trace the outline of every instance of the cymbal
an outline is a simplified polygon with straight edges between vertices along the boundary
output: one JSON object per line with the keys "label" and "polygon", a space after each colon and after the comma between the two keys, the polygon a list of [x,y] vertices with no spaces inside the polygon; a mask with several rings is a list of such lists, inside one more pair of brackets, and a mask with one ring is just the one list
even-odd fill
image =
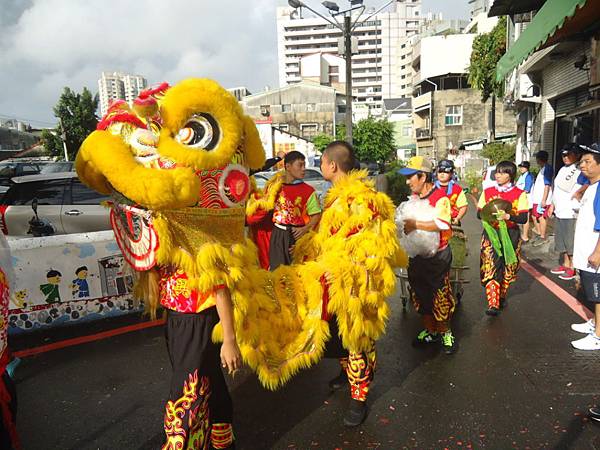
{"label": "cymbal", "polygon": [[499,198],[497,198],[492,200],[485,205],[480,212],[481,219],[488,222],[492,222],[497,221],[496,213],[503,211],[510,214],[512,207],[511,203],[509,201]]}

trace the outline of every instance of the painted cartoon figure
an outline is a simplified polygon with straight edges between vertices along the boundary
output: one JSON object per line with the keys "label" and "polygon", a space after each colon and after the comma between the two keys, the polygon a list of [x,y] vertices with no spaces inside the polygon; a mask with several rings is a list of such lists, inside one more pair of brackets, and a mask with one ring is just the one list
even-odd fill
{"label": "painted cartoon figure", "polygon": [[19,308],[23,308],[27,306],[27,302],[26,301],[28,297],[28,293],[26,289],[18,291],[14,293],[14,304]]}
{"label": "painted cartoon figure", "polygon": [[54,270],[50,270],[46,276],[48,283],[40,285],[40,290],[46,297],[45,301],[48,303],[57,303],[61,301],[59,290],[59,284],[61,280],[62,274],[58,271]]}
{"label": "painted cartoon figure", "polygon": [[73,298],[82,298],[89,297],[90,294],[88,282],[87,280],[88,270],[87,266],[82,266],[76,269],[75,273],[77,277],[70,286],[72,290],[72,294]]}

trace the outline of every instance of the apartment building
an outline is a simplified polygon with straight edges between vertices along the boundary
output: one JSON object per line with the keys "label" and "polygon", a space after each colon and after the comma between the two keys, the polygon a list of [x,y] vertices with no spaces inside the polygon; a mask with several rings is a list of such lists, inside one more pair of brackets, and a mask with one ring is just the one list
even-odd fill
{"label": "apartment building", "polygon": [[[357,103],[361,103],[373,108],[382,109],[383,99],[409,96],[412,91],[411,76],[410,49],[408,43],[402,44],[405,38],[417,34],[423,18],[421,14],[421,0],[398,0],[388,10],[369,17],[374,11],[367,10],[361,17],[353,35],[355,42],[353,43],[352,72],[353,95]],[[278,57],[280,87],[302,81],[302,60],[315,54],[339,55],[338,44],[342,37],[342,32],[338,28],[305,10],[296,10],[286,7],[278,7],[277,13]],[[331,71],[339,70],[339,65],[331,64]],[[334,73],[333,77],[337,83],[341,81]]]}
{"label": "apartment building", "polygon": [[101,76],[98,82],[100,106],[100,115],[103,116],[105,115],[111,102],[119,99],[127,101],[131,104],[141,91],[147,87],[147,80],[143,77],[139,75],[135,75],[118,72],[102,72]]}

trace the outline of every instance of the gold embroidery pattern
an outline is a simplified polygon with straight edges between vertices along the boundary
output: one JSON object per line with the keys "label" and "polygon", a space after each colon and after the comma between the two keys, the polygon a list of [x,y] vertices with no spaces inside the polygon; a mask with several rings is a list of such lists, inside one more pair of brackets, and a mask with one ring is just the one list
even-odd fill
{"label": "gold embroidery pattern", "polygon": [[361,401],[366,401],[370,385],[373,379],[376,360],[376,354],[374,344],[369,351],[358,353],[350,352],[347,361],[346,371],[351,391],[351,397],[356,400]]}
{"label": "gold embroidery pattern", "polygon": [[[209,420],[208,399],[210,395],[208,377],[201,377],[200,384],[198,388],[198,370],[195,370],[184,384],[183,395],[175,401],[167,401],[164,423],[164,427],[167,439],[161,450],[172,450],[195,449],[203,450],[207,449],[210,442],[209,435]],[[198,398],[202,399],[197,407],[190,411],[193,404]],[[186,414],[188,423],[186,428],[183,426]],[[185,429],[189,428],[189,437]]]}
{"label": "gold embroidery pattern", "polygon": [[456,304],[449,279],[449,274],[445,275],[442,287],[434,294],[432,311],[436,321],[440,322],[449,320],[454,312]]}

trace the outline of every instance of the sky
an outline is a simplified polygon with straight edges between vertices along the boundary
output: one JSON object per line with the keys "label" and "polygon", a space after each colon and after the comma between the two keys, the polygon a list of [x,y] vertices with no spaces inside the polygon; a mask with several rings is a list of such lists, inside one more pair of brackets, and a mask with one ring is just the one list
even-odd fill
{"label": "sky", "polygon": [[[40,126],[54,126],[55,120],[52,111],[65,85],[79,92],[85,86],[97,93],[97,81],[102,71],[121,71],[145,76],[151,84],[162,81],[173,83],[191,76],[214,78],[225,87],[246,86],[252,91],[262,90],[266,86],[276,87],[278,82],[275,13],[276,7],[287,5],[286,0],[65,0],[0,0],[0,85],[4,88],[0,98],[0,118],[13,117]],[[445,18],[469,18],[468,0],[423,0],[422,12],[442,12]],[[364,0],[367,7],[385,5],[385,0]],[[312,6],[319,6],[320,0],[304,0]]]}

